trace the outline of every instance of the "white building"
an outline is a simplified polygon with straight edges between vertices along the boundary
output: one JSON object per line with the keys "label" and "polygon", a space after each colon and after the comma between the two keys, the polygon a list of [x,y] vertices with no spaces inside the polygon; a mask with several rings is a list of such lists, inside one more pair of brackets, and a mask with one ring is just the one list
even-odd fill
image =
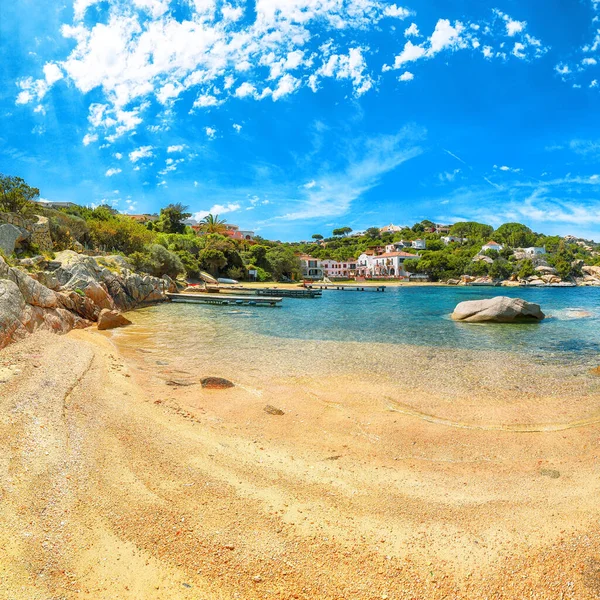
{"label": "white building", "polygon": [[466,242],[469,238],[465,238],[456,236],[446,236],[441,238],[445,245],[449,245],[451,243],[457,243],[461,244]]}
{"label": "white building", "polygon": [[425,250],[426,248],[426,241],[422,239],[417,239],[412,242],[412,247],[418,250]]}
{"label": "white building", "polygon": [[299,258],[301,265],[303,279],[308,279],[319,280],[323,278],[323,270],[321,260],[312,257],[308,255],[300,255]]}
{"label": "white building", "polygon": [[483,246],[482,247],[481,252],[484,252],[488,250],[493,250],[499,252],[503,250],[504,246],[501,244],[497,243],[494,241],[489,241],[488,243]]}
{"label": "white building", "polygon": [[398,251],[393,251],[378,255],[374,255],[365,253],[361,254],[357,260],[357,275],[364,277],[408,277],[408,273],[404,268],[405,260],[419,258],[419,255]]}
{"label": "white building", "polygon": [[357,261],[353,259],[346,261],[337,261],[330,259],[321,260],[321,268],[322,268],[324,277],[333,278],[350,278],[355,276],[357,267]]}
{"label": "white building", "polygon": [[393,224],[389,224],[388,226],[383,227],[379,229],[380,233],[397,233],[401,231],[402,229],[406,229],[408,227],[404,226],[398,226]]}
{"label": "white building", "polygon": [[546,254],[546,251],[544,247],[529,247],[523,249],[523,252],[528,256],[534,257],[535,256],[542,255]]}
{"label": "white building", "polygon": [[47,208],[57,209],[58,208],[66,208],[81,207],[73,202],[61,201],[53,201],[45,200],[39,199],[41,200],[33,200],[34,203]]}

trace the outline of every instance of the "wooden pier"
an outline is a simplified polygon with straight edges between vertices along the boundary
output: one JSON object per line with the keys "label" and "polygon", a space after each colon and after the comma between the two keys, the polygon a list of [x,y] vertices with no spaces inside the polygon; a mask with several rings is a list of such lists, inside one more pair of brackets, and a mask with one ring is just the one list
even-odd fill
{"label": "wooden pier", "polygon": [[178,302],[200,304],[223,305],[234,306],[232,305],[245,306],[280,306],[283,299],[280,297],[242,296],[235,296],[227,294],[187,293],[167,293],[166,295],[171,301]]}
{"label": "wooden pier", "polygon": [[349,291],[354,291],[363,292],[368,291],[381,292],[385,292],[386,288],[384,285],[372,286],[362,285],[358,284],[354,285],[348,284],[332,284],[310,283],[305,283],[304,287],[310,290],[326,290]]}
{"label": "wooden pier", "polygon": [[[322,291],[318,290],[310,290],[302,288],[257,288],[249,287],[221,286],[217,288],[211,288],[207,293],[219,294],[248,295],[288,298],[314,298],[322,296]],[[197,293],[205,293],[199,289]]]}

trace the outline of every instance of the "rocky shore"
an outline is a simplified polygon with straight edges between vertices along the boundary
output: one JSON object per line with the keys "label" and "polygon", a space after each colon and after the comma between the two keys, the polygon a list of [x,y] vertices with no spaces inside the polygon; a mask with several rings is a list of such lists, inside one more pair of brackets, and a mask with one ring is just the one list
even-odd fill
{"label": "rocky shore", "polygon": [[10,266],[0,256],[0,349],[36,330],[46,330],[64,334],[73,329],[86,327],[97,321],[103,309],[114,311],[127,311],[141,305],[165,300],[165,293],[176,290],[176,285],[168,276],[157,278],[133,272],[122,256],[91,257],[68,250],[58,253],[51,262],[41,256],[19,260],[17,266]]}

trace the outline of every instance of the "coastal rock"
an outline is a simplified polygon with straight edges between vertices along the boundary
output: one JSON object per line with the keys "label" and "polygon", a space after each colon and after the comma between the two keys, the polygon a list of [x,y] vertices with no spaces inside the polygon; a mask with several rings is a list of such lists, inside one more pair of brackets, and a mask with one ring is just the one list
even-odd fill
{"label": "coastal rock", "polygon": [[458,285],[460,282],[460,280],[454,279],[448,279],[446,283],[448,284],[446,285]]}
{"label": "coastal rock", "polygon": [[88,326],[90,322],[60,305],[58,299],[58,295],[16,269],[9,268],[0,257],[0,349],[28,334],[38,330],[46,330],[61,333],[65,333],[71,329]]}
{"label": "coastal rock", "polygon": [[100,313],[98,319],[98,330],[106,330],[126,326],[132,323],[120,313],[116,311],[107,309],[103,309]]}
{"label": "coastal rock", "polygon": [[582,272],[590,276],[592,276],[600,278],[600,266],[584,266],[582,267],[581,268]]}
{"label": "coastal rock", "polygon": [[0,249],[5,255],[10,256],[21,243],[29,239],[30,235],[26,230],[10,223],[0,224]]}
{"label": "coastal rock", "polygon": [[124,266],[129,264],[124,258],[115,256],[107,257],[92,257],[80,254],[67,250],[56,254],[55,261],[61,264],[54,273],[64,288],[71,290],[81,289],[86,296],[100,302],[103,308],[115,308],[121,310],[130,310],[142,304],[162,301],[166,300],[165,291],[170,285],[165,279],[134,273]]}
{"label": "coastal rock", "polygon": [[226,379],[217,377],[207,377],[201,380],[202,388],[209,389],[225,389],[234,387],[234,384],[230,381]]}
{"label": "coastal rock", "polygon": [[492,322],[507,323],[529,321],[537,322],[545,318],[544,314],[541,310],[539,305],[517,298],[512,298],[500,296],[492,299],[469,301],[459,303],[452,314],[452,319],[457,321],[474,322]]}

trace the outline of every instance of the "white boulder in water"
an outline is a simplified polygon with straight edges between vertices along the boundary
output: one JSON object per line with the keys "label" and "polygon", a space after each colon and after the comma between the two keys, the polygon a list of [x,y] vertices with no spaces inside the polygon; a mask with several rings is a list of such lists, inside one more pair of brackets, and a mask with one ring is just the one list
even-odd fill
{"label": "white boulder in water", "polygon": [[531,321],[535,322],[543,320],[545,316],[539,305],[531,303],[519,298],[512,298],[501,296],[489,299],[460,302],[452,314],[452,319],[457,321],[474,322],[497,322],[502,323],[525,322]]}

